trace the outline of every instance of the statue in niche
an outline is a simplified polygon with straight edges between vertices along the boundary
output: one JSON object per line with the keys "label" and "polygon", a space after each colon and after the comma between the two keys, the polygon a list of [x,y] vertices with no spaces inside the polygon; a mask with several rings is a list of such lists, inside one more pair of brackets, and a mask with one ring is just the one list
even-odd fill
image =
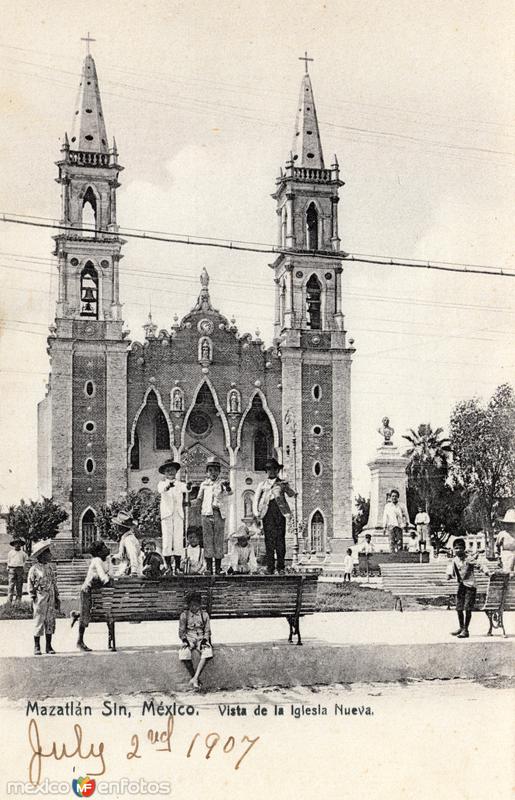
{"label": "statue in niche", "polygon": [[172,403],[171,403],[173,411],[180,412],[184,411],[184,397],[182,389],[177,387],[172,390]]}
{"label": "statue in niche", "polygon": [[378,429],[378,433],[380,433],[383,437],[383,446],[393,446],[392,437],[395,431],[390,425],[389,417],[385,416],[382,420],[382,427]]}
{"label": "statue in niche", "polygon": [[228,411],[231,413],[240,413],[241,409],[241,399],[238,390],[234,389],[229,392],[228,403]]}
{"label": "statue in niche", "polygon": [[204,363],[208,363],[212,361],[212,343],[208,337],[204,337],[199,340],[199,361]]}

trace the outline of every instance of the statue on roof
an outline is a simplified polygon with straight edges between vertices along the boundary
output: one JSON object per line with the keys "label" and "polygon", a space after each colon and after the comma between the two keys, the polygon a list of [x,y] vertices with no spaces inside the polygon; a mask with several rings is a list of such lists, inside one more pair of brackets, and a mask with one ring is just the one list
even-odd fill
{"label": "statue on roof", "polygon": [[215,310],[212,308],[209,292],[209,275],[205,267],[204,267],[200,276],[201,290],[196,303],[191,312],[202,311],[207,312]]}

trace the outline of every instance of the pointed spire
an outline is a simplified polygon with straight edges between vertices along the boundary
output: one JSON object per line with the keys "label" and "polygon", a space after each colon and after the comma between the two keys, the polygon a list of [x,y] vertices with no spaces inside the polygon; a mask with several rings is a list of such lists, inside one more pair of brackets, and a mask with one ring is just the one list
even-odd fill
{"label": "pointed spire", "polygon": [[293,153],[293,162],[296,167],[310,167],[320,169],[324,169],[324,162],[313,92],[310,77],[307,71],[307,62],[306,71],[301,84],[294,136],[292,149]]}
{"label": "pointed spire", "polygon": [[86,152],[109,153],[108,143],[95,64],[93,57],[88,53],[85,58],[82,73],[76,105],[71,142],[72,149]]}

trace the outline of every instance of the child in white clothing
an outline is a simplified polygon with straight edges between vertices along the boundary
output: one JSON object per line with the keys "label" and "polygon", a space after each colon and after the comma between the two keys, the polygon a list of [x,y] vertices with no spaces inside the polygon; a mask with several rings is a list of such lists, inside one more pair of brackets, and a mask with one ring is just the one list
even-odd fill
{"label": "child in white clothing", "polygon": [[199,575],[204,573],[206,568],[203,549],[200,545],[199,538],[195,530],[191,530],[187,537],[188,543],[185,549],[185,554],[181,564],[183,572],[186,574],[195,574]]}
{"label": "child in white clothing", "polygon": [[344,572],[344,576],[343,580],[350,582],[353,570],[354,565],[352,553],[352,549],[348,548],[346,552],[346,556],[344,558],[343,566]]}

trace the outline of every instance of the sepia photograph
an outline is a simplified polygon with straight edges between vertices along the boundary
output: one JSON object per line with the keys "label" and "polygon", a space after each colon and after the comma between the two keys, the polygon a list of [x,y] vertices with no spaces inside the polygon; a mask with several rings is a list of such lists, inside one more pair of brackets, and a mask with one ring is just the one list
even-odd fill
{"label": "sepia photograph", "polygon": [[60,0],[3,0],[1,43],[0,276],[0,689],[2,774],[0,796],[189,798],[196,787],[213,798],[314,797],[433,800],[509,800],[514,786],[515,496],[515,264],[513,255],[514,71],[515,14],[507,0],[418,0],[294,2],[131,0],[73,6]]}

